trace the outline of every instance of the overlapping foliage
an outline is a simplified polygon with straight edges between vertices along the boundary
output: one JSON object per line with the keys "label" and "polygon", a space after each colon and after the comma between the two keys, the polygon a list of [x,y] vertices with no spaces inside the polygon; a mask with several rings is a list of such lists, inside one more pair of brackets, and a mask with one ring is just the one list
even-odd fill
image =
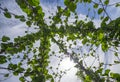
{"label": "overlapping foliage", "polygon": [[[77,76],[81,76],[79,77],[86,82],[106,82],[115,81],[119,82],[120,80],[120,74],[118,73],[114,73],[109,69],[105,70],[104,74],[103,72],[103,68],[104,62],[100,62],[99,59],[99,55],[96,56],[96,49],[101,46],[101,50],[105,53],[112,47],[116,50],[114,51],[113,51],[115,56],[119,59],[119,54],[118,49],[119,51],[120,37],[120,18],[116,18],[115,20],[112,20],[106,10],[107,10],[106,7],[112,6],[119,7],[120,5],[119,3],[109,4],[109,0],[98,0],[99,2],[98,4],[97,2],[90,0],[64,0],[65,8],[63,8],[60,6],[57,7],[57,11],[55,15],[54,16],[50,16],[49,19],[51,20],[50,24],[46,23],[44,18],[45,14],[43,11],[39,0],[16,0],[16,2],[20,7],[23,12],[28,16],[21,15],[21,16],[12,13],[6,8],[4,8],[0,7],[1,11],[3,11],[4,16],[8,18],[14,17],[14,18],[18,19],[23,22],[26,22],[26,26],[27,25],[32,28],[32,25],[38,26],[37,32],[29,34],[26,33],[26,35],[21,37],[19,36],[15,38],[14,37],[14,42],[11,42],[9,37],[5,36],[2,37],[2,41],[0,45],[1,46],[0,55],[0,64],[4,64],[10,62],[8,66],[9,67],[0,67],[0,69],[3,69],[11,71],[13,75],[17,76],[20,75],[19,81],[24,82],[45,82],[49,80],[51,82],[55,82],[55,78],[57,77],[62,78],[62,72],[61,74],[49,73],[49,70],[52,70],[53,66],[49,68],[49,59],[51,55],[49,54],[51,50],[50,48],[52,42],[58,45],[61,53],[68,54],[67,47],[71,48],[72,43],[66,47],[64,43],[71,41],[75,43],[72,45],[77,45],[76,40],[82,41],[83,46],[86,45],[91,48],[88,50],[90,50],[88,54],[84,53],[84,55],[83,59],[79,58],[79,54],[78,53],[76,58],[75,54],[77,53],[71,53],[71,57],[74,62],[76,63],[76,68],[80,70],[77,72]],[[79,20],[78,17],[76,10],[77,6],[77,3],[82,4],[92,5],[95,11],[97,12],[96,15],[99,15],[101,19],[101,24],[99,28],[95,27],[94,22],[93,23],[94,18],[93,16],[93,19],[88,21],[89,22],[85,22],[85,20]],[[97,67],[93,66],[87,67],[83,61],[84,57],[89,57],[90,56],[95,57],[99,62],[99,66]],[[68,20],[70,17],[73,13],[75,17],[75,21],[71,25]],[[11,63],[12,59],[15,55],[17,59],[21,59],[18,63]],[[40,43],[38,47],[34,47],[34,43],[36,43],[36,41],[40,41]],[[115,64],[119,64],[120,62],[116,60],[115,59],[114,64],[108,64],[111,66]],[[56,56],[56,52],[52,52],[52,56]],[[8,73],[3,76],[8,77],[9,77],[9,73]],[[19,53],[23,53],[22,59],[19,54]],[[66,42],[63,42],[65,37],[66,38],[67,38]],[[58,40],[57,41],[56,36],[59,36]],[[29,53],[33,53],[32,54],[30,58]],[[89,14],[85,16],[89,18]],[[27,66],[24,67],[24,62]],[[88,13],[90,10],[89,8]],[[64,17],[64,19],[61,18]]]}

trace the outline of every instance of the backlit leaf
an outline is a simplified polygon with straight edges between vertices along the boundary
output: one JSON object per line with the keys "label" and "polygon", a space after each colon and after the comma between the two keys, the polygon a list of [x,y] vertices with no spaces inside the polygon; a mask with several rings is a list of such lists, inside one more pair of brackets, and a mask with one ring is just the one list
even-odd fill
{"label": "backlit leaf", "polygon": [[2,39],[3,42],[6,42],[10,40],[10,38],[6,36],[3,36]]}
{"label": "backlit leaf", "polygon": [[11,18],[11,14],[8,12],[4,12],[4,16],[8,18]]}
{"label": "backlit leaf", "polygon": [[101,14],[103,12],[103,8],[99,8],[98,10],[98,14]]}

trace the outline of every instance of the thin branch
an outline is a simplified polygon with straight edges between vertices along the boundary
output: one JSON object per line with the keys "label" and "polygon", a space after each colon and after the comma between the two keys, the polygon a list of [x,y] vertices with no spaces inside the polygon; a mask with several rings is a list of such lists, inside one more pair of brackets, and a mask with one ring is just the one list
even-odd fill
{"label": "thin branch", "polygon": [[[117,2],[109,4],[106,6],[113,6],[120,3],[120,2]],[[105,6],[107,5],[101,4],[92,0],[93,3],[96,4]]]}
{"label": "thin branch", "polygon": [[0,69],[8,70],[12,70],[14,69],[4,67],[0,67]]}
{"label": "thin branch", "polygon": [[119,65],[117,64],[113,63],[115,64],[102,64],[105,65],[110,65],[108,66],[113,65]]}
{"label": "thin branch", "polygon": [[95,58],[89,68],[90,69],[94,64],[96,60],[96,58]]}
{"label": "thin branch", "polygon": [[104,7],[104,5],[102,1],[100,0],[100,2],[102,5],[102,7],[106,15],[109,17],[110,21],[112,21],[111,17],[109,15]]}
{"label": "thin branch", "polygon": [[114,3],[107,5],[109,6],[113,6],[120,3],[120,2],[116,2]]}
{"label": "thin branch", "polygon": [[7,9],[5,9],[1,7],[0,8],[2,11],[10,13],[10,14],[15,16],[17,15],[11,12],[5,10]]}
{"label": "thin branch", "polygon": [[120,52],[110,49],[109,48],[110,51],[115,52],[120,54]]}

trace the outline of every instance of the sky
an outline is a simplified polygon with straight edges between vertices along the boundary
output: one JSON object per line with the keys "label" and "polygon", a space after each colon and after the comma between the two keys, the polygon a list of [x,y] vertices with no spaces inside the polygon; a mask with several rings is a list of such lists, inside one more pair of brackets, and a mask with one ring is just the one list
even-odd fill
{"label": "sky", "polygon": [[[4,35],[6,35],[12,37],[12,41],[14,37],[21,36],[25,35],[25,31],[28,30],[26,25],[25,24],[25,23],[18,21],[20,20],[15,20],[14,18],[10,19],[5,18],[1,12],[0,15],[0,38]],[[65,58],[62,63],[60,69],[64,69],[71,67],[69,68],[73,67],[62,79],[61,82],[80,82],[80,80],[75,76],[75,72],[78,70],[75,68],[74,68],[74,64],[72,60],[71,62],[69,58]],[[63,1],[64,0],[41,0],[41,4],[43,8],[43,10],[46,14],[46,18],[47,17],[51,14],[48,13],[48,9],[51,12],[55,13],[56,9],[56,6],[59,5],[63,7],[65,7]],[[7,7],[11,12],[15,12],[15,14],[19,14],[20,15],[24,14],[25,15],[25,13],[23,13],[19,7],[15,2],[14,0],[0,0],[0,3],[2,7]],[[77,11],[79,18],[80,19],[84,20],[85,18],[86,13],[88,13],[87,10],[87,9],[92,7],[92,6],[87,4],[85,5],[78,4],[76,11]],[[119,11],[120,13],[120,8],[117,8],[117,9],[114,7],[109,7],[107,10],[112,19],[114,19],[120,16]],[[101,59],[101,61],[110,62],[111,62],[111,60],[115,59],[114,56],[112,56],[110,51],[109,51],[104,54],[98,48],[98,53],[101,53],[102,54]],[[3,81],[4,82],[19,82],[18,79],[18,77],[14,77],[13,75],[13,77],[7,80]],[[93,20],[96,26],[99,27],[100,25],[100,21],[98,17],[95,17],[97,18]],[[120,69],[120,64],[119,66],[115,66],[111,67],[112,70],[116,72],[120,72],[119,67]],[[87,61],[85,62],[88,62],[88,65],[91,65],[91,61],[92,63],[93,59],[89,58],[85,60]],[[50,65],[55,65],[57,64],[52,62],[58,61],[57,60],[56,61],[54,57],[52,60],[51,58],[51,63],[53,63],[53,64]],[[110,4],[111,3],[119,2],[120,0],[111,0]],[[76,47],[74,47],[73,51],[74,51],[78,53],[81,51],[76,51]],[[53,45],[52,48],[54,50],[56,50],[56,46]],[[92,11],[90,14],[90,17],[89,20],[93,15]],[[71,18],[70,21],[74,21],[75,20]],[[87,49],[85,48],[81,50],[85,51]],[[32,31],[34,29],[28,29]],[[93,0],[95,1],[97,0]],[[107,57],[107,61],[106,59]],[[1,69],[0,71],[1,73]]]}

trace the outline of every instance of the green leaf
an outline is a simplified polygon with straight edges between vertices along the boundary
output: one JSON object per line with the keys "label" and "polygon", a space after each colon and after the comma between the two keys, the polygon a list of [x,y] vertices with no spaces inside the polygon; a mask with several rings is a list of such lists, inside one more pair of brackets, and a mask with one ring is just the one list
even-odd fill
{"label": "green leaf", "polygon": [[49,68],[52,69],[52,66]]}
{"label": "green leaf", "polygon": [[70,10],[66,10],[64,13],[65,16],[69,17],[70,15]]}
{"label": "green leaf", "polygon": [[6,36],[3,36],[2,39],[3,42],[6,42],[10,40],[10,38]]}
{"label": "green leaf", "polygon": [[3,64],[7,62],[6,57],[7,56],[0,55],[0,64]]}
{"label": "green leaf", "polygon": [[13,72],[14,77],[15,76],[18,76],[18,72],[14,71],[16,72]]}
{"label": "green leaf", "polygon": [[102,74],[103,68],[101,68],[97,70],[96,73],[98,73]]}
{"label": "green leaf", "polygon": [[14,64],[10,63],[8,67],[14,70],[16,70],[17,66],[18,65]]}
{"label": "green leaf", "polygon": [[98,8],[99,5],[98,4],[94,4],[94,8]]}
{"label": "green leaf", "polygon": [[114,63],[119,64],[120,62],[120,61],[114,61]]}
{"label": "green leaf", "polygon": [[21,82],[25,82],[25,81],[24,77],[20,77],[19,79]]}
{"label": "green leaf", "polygon": [[102,22],[105,22],[109,20],[109,17],[108,16],[104,18]]}
{"label": "green leaf", "polygon": [[98,14],[101,14],[103,12],[103,8],[99,8],[98,10]]}
{"label": "green leaf", "polygon": [[98,37],[101,41],[102,40],[104,36],[103,32],[102,34],[101,32]]}
{"label": "green leaf", "polygon": [[76,3],[72,2],[68,0],[64,0],[64,4],[71,10],[69,11],[75,12],[76,7]]}
{"label": "green leaf", "polygon": [[43,14],[42,9],[39,5],[38,7],[36,7],[38,15],[39,14]]}
{"label": "green leaf", "polygon": [[64,3],[66,6],[69,5],[69,0],[64,0]]}
{"label": "green leaf", "polygon": [[69,9],[73,12],[75,12],[76,6],[76,4],[71,2],[69,6]]}
{"label": "green leaf", "polygon": [[45,79],[43,75],[41,75],[37,77],[33,77],[33,78],[32,82],[40,82],[41,81],[42,82],[46,82],[44,81]]}
{"label": "green leaf", "polygon": [[102,49],[105,53],[108,49],[108,47],[107,43],[102,43]]}
{"label": "green leaf", "polygon": [[27,21],[26,23],[30,28],[31,24],[31,21]]}
{"label": "green leaf", "polygon": [[110,4],[109,3],[109,0],[105,0],[104,3],[106,5]]}
{"label": "green leaf", "polygon": [[83,38],[82,44],[86,44],[88,41],[88,39],[86,37],[84,40]]}
{"label": "green leaf", "polygon": [[21,22],[25,22],[26,21],[25,18],[21,18],[20,20]]}
{"label": "green leaf", "polygon": [[91,78],[89,77],[91,76],[86,75],[85,78],[85,82],[92,82]]}
{"label": "green leaf", "polygon": [[51,82],[54,82],[54,79],[52,77]]}
{"label": "green leaf", "polygon": [[19,19],[26,18],[22,15],[15,15],[13,16],[17,19]]}
{"label": "green leaf", "polygon": [[7,18],[11,18],[11,14],[8,12],[4,12],[4,16]]}
{"label": "green leaf", "polygon": [[41,0],[28,0],[29,4],[33,6],[39,6],[39,1]]}
{"label": "green leaf", "polygon": [[52,75],[47,75],[46,77],[47,81],[48,79],[52,79],[53,78]]}
{"label": "green leaf", "polygon": [[9,75],[10,74],[5,74],[4,77],[8,77]]}
{"label": "green leaf", "polygon": [[20,73],[24,71],[26,69],[19,67],[17,70],[18,73]]}
{"label": "green leaf", "polygon": [[120,5],[119,3],[118,3],[114,6],[119,7]]}
{"label": "green leaf", "polygon": [[110,71],[110,69],[109,69],[105,70],[105,71],[104,75],[108,76]]}
{"label": "green leaf", "polygon": [[11,47],[7,47],[6,52],[13,55],[13,54],[17,53],[18,50],[15,48]]}
{"label": "green leaf", "polygon": [[88,3],[91,3],[92,0],[87,0]]}
{"label": "green leaf", "polygon": [[13,16],[17,19],[19,19],[21,17],[17,15]]}
{"label": "green leaf", "polygon": [[110,73],[110,75],[112,78],[117,80],[117,82],[119,82],[120,80],[120,74],[118,73]]}
{"label": "green leaf", "polygon": [[113,54],[116,56],[118,56],[118,53],[116,52]]}

